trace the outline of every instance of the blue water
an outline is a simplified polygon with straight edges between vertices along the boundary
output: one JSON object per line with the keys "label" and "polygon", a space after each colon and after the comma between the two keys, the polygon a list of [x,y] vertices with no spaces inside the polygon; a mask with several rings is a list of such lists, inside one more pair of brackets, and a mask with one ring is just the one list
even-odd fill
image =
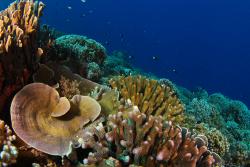
{"label": "blue water", "polygon": [[[46,6],[43,22],[48,24],[61,31],[86,35],[102,43],[107,49],[109,53],[115,50],[120,50],[124,51],[133,57],[130,61],[137,67],[141,68],[147,72],[151,72],[161,77],[169,78],[179,85],[192,89],[198,86],[200,86],[211,92],[221,92],[231,98],[241,100],[250,106],[250,68],[250,0],[242,0],[238,1],[234,0],[163,0],[88,0],[84,3],[80,0],[43,0]],[[11,1],[5,0],[0,0],[0,7],[3,8]],[[157,59],[153,60],[154,55]]]}

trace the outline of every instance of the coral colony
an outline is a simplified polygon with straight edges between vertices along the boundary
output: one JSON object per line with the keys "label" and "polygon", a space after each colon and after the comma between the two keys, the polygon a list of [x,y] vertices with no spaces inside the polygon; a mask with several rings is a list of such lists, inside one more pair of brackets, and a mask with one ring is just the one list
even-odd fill
{"label": "coral colony", "polygon": [[141,72],[135,69],[125,61],[125,55],[121,52],[117,51],[108,56],[104,47],[93,39],[78,35],[65,35],[45,25],[40,27],[39,20],[45,5],[41,2],[28,0],[14,2],[5,10],[0,13],[0,153],[0,166],[17,166],[54,167],[58,166],[101,167],[145,166],[174,167],[196,167],[246,166],[250,164],[250,112],[243,103],[229,99],[220,94],[208,95],[206,91],[201,89],[195,92],[191,92],[184,88],[178,86],[166,79],[160,79]]}

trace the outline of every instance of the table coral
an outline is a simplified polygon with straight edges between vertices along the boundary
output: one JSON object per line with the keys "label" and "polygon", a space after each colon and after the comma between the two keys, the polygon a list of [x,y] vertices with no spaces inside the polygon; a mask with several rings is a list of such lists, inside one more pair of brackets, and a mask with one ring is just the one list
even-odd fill
{"label": "table coral", "polygon": [[110,82],[111,87],[118,90],[120,93],[120,98],[124,100],[130,99],[133,105],[137,105],[141,112],[150,115],[157,115],[155,116],[162,115],[166,120],[177,122],[181,122],[183,118],[182,114],[184,111],[184,105],[180,101],[176,95],[173,89],[168,85],[161,85],[158,81],[140,76],[129,76],[127,77],[119,77],[111,79]]}
{"label": "table coral", "polygon": [[12,134],[12,132],[8,125],[5,124],[4,121],[0,120],[0,166],[7,166],[12,164],[16,162],[16,157],[17,159],[18,153],[17,149],[13,144],[13,142],[16,138],[16,136]]}
{"label": "table coral", "polygon": [[30,75],[35,69],[37,64],[37,60],[42,54],[41,48],[38,48],[36,40],[36,33],[39,26],[39,21],[44,5],[42,2],[24,1],[16,1],[10,5],[7,9],[0,12],[0,94],[1,92],[0,101],[0,110],[4,105],[7,98],[16,90],[20,88],[27,83]]}

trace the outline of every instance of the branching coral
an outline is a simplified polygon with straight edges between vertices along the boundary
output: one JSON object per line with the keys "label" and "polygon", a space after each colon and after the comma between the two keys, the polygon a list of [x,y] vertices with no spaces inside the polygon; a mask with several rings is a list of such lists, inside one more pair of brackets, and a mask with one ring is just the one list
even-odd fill
{"label": "branching coral", "polygon": [[120,98],[124,100],[130,99],[133,105],[137,105],[141,112],[147,115],[162,115],[164,119],[171,121],[177,122],[181,122],[183,118],[182,114],[184,110],[184,106],[183,105],[175,94],[170,85],[161,85],[158,81],[150,79],[140,76],[129,76],[127,77],[120,77],[114,78],[110,80],[110,84],[112,88],[116,88],[120,93]]}
{"label": "branching coral", "polygon": [[33,73],[37,65],[37,61],[42,54],[43,53],[42,49],[38,48],[36,40],[36,33],[39,26],[39,19],[42,14],[42,11],[45,5],[41,2],[25,1],[17,1],[12,3],[8,8],[0,13],[0,94],[1,92],[0,101],[0,111],[2,106],[3,106],[7,98],[17,89],[21,87],[28,82],[29,77],[31,73]]}
{"label": "branching coral", "polygon": [[[177,126],[173,126],[170,122],[166,121],[165,122],[161,116],[148,116],[143,113],[139,112],[138,108],[135,106],[126,110],[130,112],[119,112],[116,114],[109,116],[107,123],[107,130],[106,135],[102,124],[96,127],[95,132],[89,132],[88,140],[85,138],[79,140],[83,148],[89,147],[93,149],[95,152],[90,152],[88,156],[83,162],[87,164],[97,164],[104,159],[99,157],[107,158],[111,156],[117,160],[123,166],[135,165],[140,166],[157,166],[180,167],[210,166],[221,165],[221,161],[218,155],[207,150],[207,138],[204,136],[195,134],[189,131],[185,128],[181,128]],[[93,137],[97,134],[97,138]]]}
{"label": "branching coral", "polygon": [[61,95],[67,97],[69,99],[70,99],[75,95],[79,95],[80,93],[79,86],[79,82],[77,80],[71,81],[68,79],[67,79],[63,76],[61,76],[61,79],[59,85]]}
{"label": "branching coral", "polygon": [[13,142],[16,138],[16,136],[12,134],[12,132],[8,125],[5,124],[4,121],[0,120],[0,166],[7,166],[16,162],[16,157],[17,159],[18,153],[17,149],[13,144]]}

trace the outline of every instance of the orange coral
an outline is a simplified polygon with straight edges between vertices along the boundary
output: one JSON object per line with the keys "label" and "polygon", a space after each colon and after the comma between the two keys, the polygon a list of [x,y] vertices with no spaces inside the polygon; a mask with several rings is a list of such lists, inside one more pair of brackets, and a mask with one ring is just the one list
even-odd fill
{"label": "orange coral", "polygon": [[133,105],[137,105],[141,112],[147,115],[157,115],[155,116],[161,115],[168,120],[178,122],[182,121],[183,117],[182,114],[185,108],[176,95],[174,91],[170,85],[162,85],[156,80],[150,79],[140,76],[131,76],[125,77],[118,77],[110,80],[110,84],[112,88],[116,88],[120,93],[121,97],[120,98],[124,100],[130,99]]}
{"label": "orange coral", "polygon": [[[42,50],[37,46],[36,39],[36,33],[39,26],[38,22],[43,10],[44,6],[43,2],[23,1],[16,1],[9,6],[6,10],[0,12],[0,83],[1,103],[0,110],[1,110],[6,100],[16,89],[20,88],[27,83],[30,75],[35,70],[37,63],[38,57],[42,55]],[[7,93],[8,94],[4,93],[11,85],[14,89]]]}

